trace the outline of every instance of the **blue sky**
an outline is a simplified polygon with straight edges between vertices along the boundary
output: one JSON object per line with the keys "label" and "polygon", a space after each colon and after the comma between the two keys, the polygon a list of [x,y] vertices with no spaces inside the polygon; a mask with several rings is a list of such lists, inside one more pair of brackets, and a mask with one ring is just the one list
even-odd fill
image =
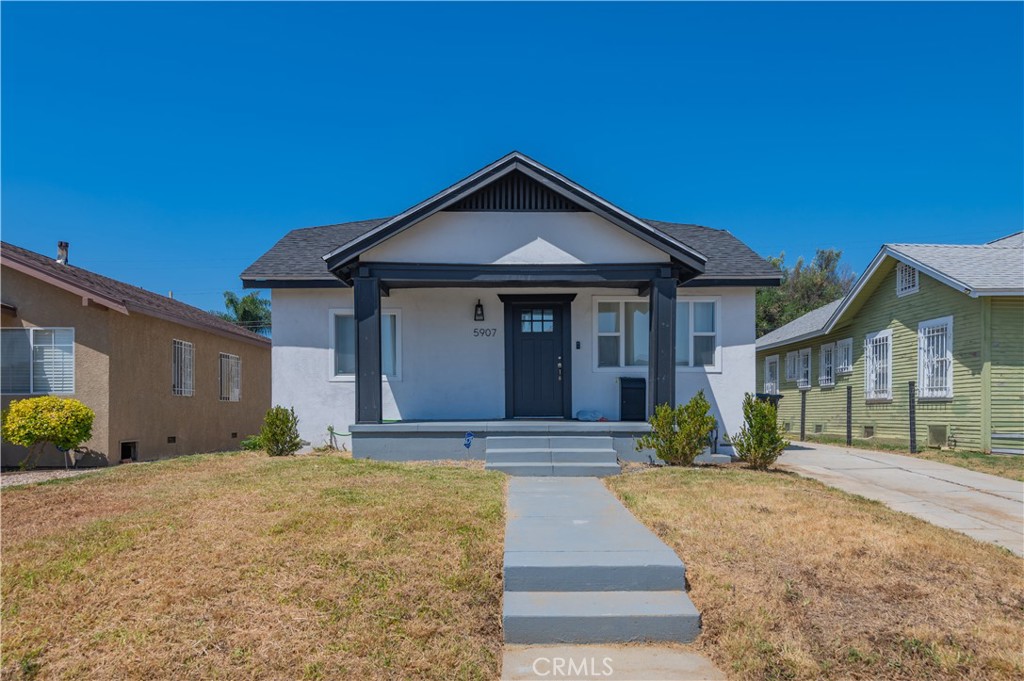
{"label": "blue sky", "polygon": [[841,247],[854,270],[861,271],[882,242],[982,242],[1020,229],[1024,220],[1024,12],[1020,3],[708,4],[388,4],[10,3],[2,4],[2,232],[4,240],[49,254],[59,238],[72,242],[72,263],[210,308],[221,309],[221,291],[240,288],[238,273],[292,228],[395,214],[515,148],[527,153],[638,216],[730,229],[761,254],[813,255],[815,247]]}

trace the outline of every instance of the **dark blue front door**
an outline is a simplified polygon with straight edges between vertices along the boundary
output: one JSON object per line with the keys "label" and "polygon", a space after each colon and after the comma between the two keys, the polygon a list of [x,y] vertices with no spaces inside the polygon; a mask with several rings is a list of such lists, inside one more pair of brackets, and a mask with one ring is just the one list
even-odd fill
{"label": "dark blue front door", "polygon": [[561,305],[547,305],[541,304],[516,304],[513,310],[512,337],[512,375],[508,377],[513,383],[514,417],[553,417],[560,418],[564,416],[563,381],[570,379],[565,373],[563,309]]}

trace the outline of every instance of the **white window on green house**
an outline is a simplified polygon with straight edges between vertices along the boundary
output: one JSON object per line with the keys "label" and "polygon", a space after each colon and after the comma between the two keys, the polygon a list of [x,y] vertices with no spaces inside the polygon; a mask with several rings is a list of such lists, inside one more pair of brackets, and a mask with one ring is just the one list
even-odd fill
{"label": "white window on green house", "polygon": [[797,384],[799,389],[809,389],[811,386],[811,376],[812,372],[811,361],[811,348],[806,348],[799,351],[798,367]]}
{"label": "white window on green house", "polygon": [[190,342],[174,339],[172,346],[172,394],[176,396],[183,396],[190,397],[194,395],[194,345]]}
{"label": "white window on green house", "polygon": [[835,382],[834,360],[835,358],[835,343],[824,344],[820,347],[819,368],[819,385],[825,387],[834,386]]}
{"label": "white window on green house", "polygon": [[892,332],[889,328],[866,336],[865,342],[865,400],[889,400],[892,396],[891,378],[892,374],[892,354],[891,350]]}
{"label": "white window on green house", "polygon": [[915,292],[919,290],[919,279],[918,270],[912,266],[901,262],[897,264],[897,280],[896,289],[897,295],[901,297]]}
{"label": "white window on green house", "polygon": [[799,353],[795,351],[791,352],[788,352],[786,356],[785,377],[787,381],[797,381],[799,372],[798,367]]}
{"label": "white window on green house", "polygon": [[848,338],[836,342],[835,373],[840,375],[852,373],[853,369],[853,342],[852,338]]}
{"label": "white window on green house", "polygon": [[73,394],[75,389],[74,374],[74,328],[25,328],[21,329],[3,329],[0,333],[0,391],[4,394],[30,395],[35,394]]}
{"label": "white window on green house", "polygon": [[219,377],[220,389],[220,400],[236,402],[240,400],[240,391],[241,381],[240,377],[241,369],[241,365],[240,358],[236,355],[224,353],[220,353],[219,358],[219,363],[220,373]]}
{"label": "white window on green house", "polygon": [[918,395],[922,398],[953,398],[952,317],[945,317],[919,323],[918,338]]}
{"label": "white window on green house", "polygon": [[[331,310],[330,340],[332,349],[331,378],[335,380],[354,380],[355,371],[356,331],[353,310]],[[381,318],[381,367],[382,375],[393,380],[400,379],[401,360],[400,335],[400,316],[397,310],[383,312]]]}
{"label": "white window on green house", "polygon": [[779,394],[779,355],[765,357],[764,375],[763,392],[770,395]]}

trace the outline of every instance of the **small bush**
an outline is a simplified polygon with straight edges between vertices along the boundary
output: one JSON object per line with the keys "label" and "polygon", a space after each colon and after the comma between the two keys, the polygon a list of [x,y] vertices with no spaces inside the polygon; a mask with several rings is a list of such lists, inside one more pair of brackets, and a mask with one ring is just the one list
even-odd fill
{"label": "small bush", "polygon": [[240,448],[245,451],[256,451],[262,449],[262,445],[260,440],[260,436],[258,435],[252,435],[245,438],[240,442]]}
{"label": "small bush", "polygon": [[274,406],[267,413],[260,433],[258,437],[260,445],[271,456],[284,456],[293,455],[302,445],[297,429],[298,421],[293,409],[287,409],[281,406]]}
{"label": "small bush", "polygon": [[34,467],[46,444],[52,444],[61,450],[68,452],[74,463],[74,450],[90,439],[94,415],[92,410],[76,399],[51,396],[32,398],[12,401],[0,418],[0,433],[5,441],[29,448],[29,453],[19,466],[23,469]]}
{"label": "small bush", "polygon": [[778,424],[776,407],[769,402],[756,400],[751,394],[747,393],[743,402],[744,424],[732,438],[732,443],[740,459],[754,469],[765,470],[773,464],[789,443],[782,438]]}
{"label": "small bush", "polygon": [[658,457],[670,465],[690,466],[708,444],[708,438],[718,423],[710,413],[710,404],[704,396],[703,391],[699,391],[686,405],[680,405],[673,409],[666,404],[658,405],[654,415],[648,420],[652,427],[651,433],[640,438],[637,443],[637,451],[650,448],[655,450]]}

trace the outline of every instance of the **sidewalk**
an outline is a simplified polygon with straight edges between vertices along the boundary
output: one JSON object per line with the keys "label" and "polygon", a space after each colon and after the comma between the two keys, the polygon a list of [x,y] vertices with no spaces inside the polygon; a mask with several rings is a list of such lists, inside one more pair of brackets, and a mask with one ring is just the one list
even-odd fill
{"label": "sidewalk", "polygon": [[779,458],[779,466],[845,491],[879,501],[895,510],[907,513],[942,527],[958,531],[981,541],[993,542],[1024,557],[1024,483],[942,463],[902,455],[811,443],[796,443]]}

